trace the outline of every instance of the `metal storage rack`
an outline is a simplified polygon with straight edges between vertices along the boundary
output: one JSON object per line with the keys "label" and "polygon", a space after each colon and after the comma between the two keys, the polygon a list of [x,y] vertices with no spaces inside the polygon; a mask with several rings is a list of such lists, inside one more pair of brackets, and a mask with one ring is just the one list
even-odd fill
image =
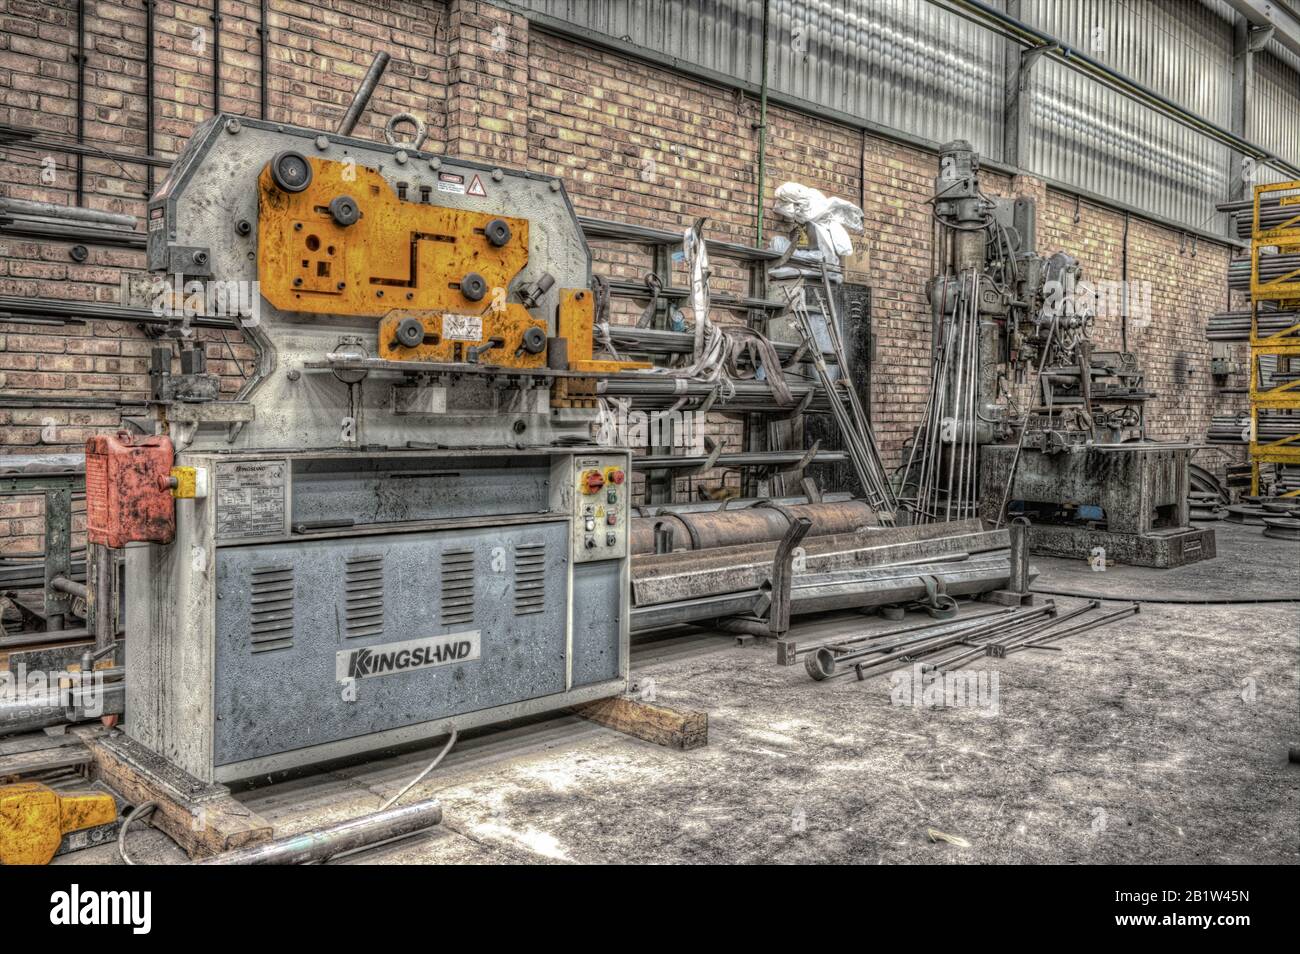
{"label": "metal storage rack", "polygon": [[[1300,366],[1300,322],[1278,330],[1260,331],[1261,303],[1276,302],[1279,311],[1300,303],[1300,267],[1277,267],[1277,260],[1300,252],[1300,180],[1256,186],[1252,210],[1250,291],[1251,295],[1250,362],[1250,453],[1252,469],[1252,494],[1260,494],[1260,465],[1300,467],[1300,377],[1271,377],[1266,385],[1260,359],[1271,356],[1277,365],[1294,362]],[[1279,436],[1271,433],[1261,441],[1260,411],[1285,411],[1297,415],[1294,432]],[[1300,496],[1300,489],[1284,490],[1282,496]],[[1276,255],[1264,251],[1276,247]],[[1261,206],[1267,212],[1261,221]],[[1271,415],[1270,420],[1275,422],[1279,416]]]}

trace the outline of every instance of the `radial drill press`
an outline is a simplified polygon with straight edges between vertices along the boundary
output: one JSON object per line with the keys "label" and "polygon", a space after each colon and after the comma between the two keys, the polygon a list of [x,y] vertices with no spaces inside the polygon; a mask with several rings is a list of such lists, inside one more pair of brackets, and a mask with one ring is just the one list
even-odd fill
{"label": "radial drill press", "polygon": [[944,270],[927,289],[934,314],[934,361],[930,399],[905,467],[906,492],[918,521],[947,520],[978,514],[995,525],[1021,515],[1031,522],[1030,542],[1034,552],[1160,567],[1174,566],[1215,556],[1213,530],[1190,527],[1188,512],[1188,461],[1196,444],[1148,442],[1143,407],[1153,396],[1133,353],[1094,350],[1091,337],[1096,311],[1078,262],[1066,253],[1040,257],[1036,249],[1036,208],[1032,197],[990,198],[980,188],[979,157],[968,142],[956,141],[943,147],[933,203]]}

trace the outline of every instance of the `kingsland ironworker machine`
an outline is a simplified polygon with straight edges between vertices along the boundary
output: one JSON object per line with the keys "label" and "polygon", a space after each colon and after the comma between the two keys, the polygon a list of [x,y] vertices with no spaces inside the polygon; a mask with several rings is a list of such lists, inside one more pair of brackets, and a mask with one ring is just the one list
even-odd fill
{"label": "kingsland ironworker machine", "polygon": [[979,181],[979,158],[968,142],[956,141],[943,147],[933,203],[940,230],[945,271],[928,288],[935,318],[934,365],[930,399],[906,468],[907,491],[919,522],[954,520],[977,515],[996,526],[1019,514],[1031,520],[1030,547],[1039,553],[1089,558],[1103,548],[1106,560],[1167,568],[1215,556],[1214,530],[1190,527],[1188,462],[1196,444],[1150,442],[1145,438],[1144,403],[1155,395],[1146,387],[1134,354],[1094,350],[1090,338],[1095,313],[1078,291],[1084,278],[1078,261],[1061,252],[1046,258],[1036,252],[1034,200],[1023,196],[1008,199],[985,196]]}
{"label": "kingsland ironworker machine", "polygon": [[616,695],[626,688],[629,617],[628,452],[591,444],[593,374],[630,365],[591,359],[592,296],[589,251],[560,180],[289,126],[219,115],[198,129],[149,206],[148,266],[158,274],[219,283],[259,283],[255,313],[243,316],[245,338],[257,349],[256,370],[233,400],[220,400],[189,321],[181,318],[155,353],[153,410],[140,435],[93,441],[87,453],[91,539],[126,548],[127,735],[205,782],[234,780]]}

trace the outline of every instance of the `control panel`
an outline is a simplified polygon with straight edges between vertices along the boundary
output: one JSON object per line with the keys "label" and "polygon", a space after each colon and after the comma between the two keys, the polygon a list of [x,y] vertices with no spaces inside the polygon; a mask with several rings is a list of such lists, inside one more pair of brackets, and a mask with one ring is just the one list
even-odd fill
{"label": "control panel", "polygon": [[627,457],[622,455],[575,455],[573,459],[572,483],[574,508],[574,531],[573,548],[575,563],[621,558],[627,554],[630,482]]}

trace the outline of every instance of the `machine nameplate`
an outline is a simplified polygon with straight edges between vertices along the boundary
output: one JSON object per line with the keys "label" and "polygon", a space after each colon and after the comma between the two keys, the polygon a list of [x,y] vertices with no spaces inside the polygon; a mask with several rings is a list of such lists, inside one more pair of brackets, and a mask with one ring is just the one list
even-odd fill
{"label": "machine nameplate", "polygon": [[421,669],[475,660],[480,657],[480,630],[473,630],[430,637],[340,651],[336,653],[336,679],[341,682],[345,680],[396,674]]}
{"label": "machine nameplate", "polygon": [[221,462],[217,464],[216,523],[217,537],[225,539],[251,537],[277,536],[285,532],[286,518],[286,484],[287,464],[284,460]]}

